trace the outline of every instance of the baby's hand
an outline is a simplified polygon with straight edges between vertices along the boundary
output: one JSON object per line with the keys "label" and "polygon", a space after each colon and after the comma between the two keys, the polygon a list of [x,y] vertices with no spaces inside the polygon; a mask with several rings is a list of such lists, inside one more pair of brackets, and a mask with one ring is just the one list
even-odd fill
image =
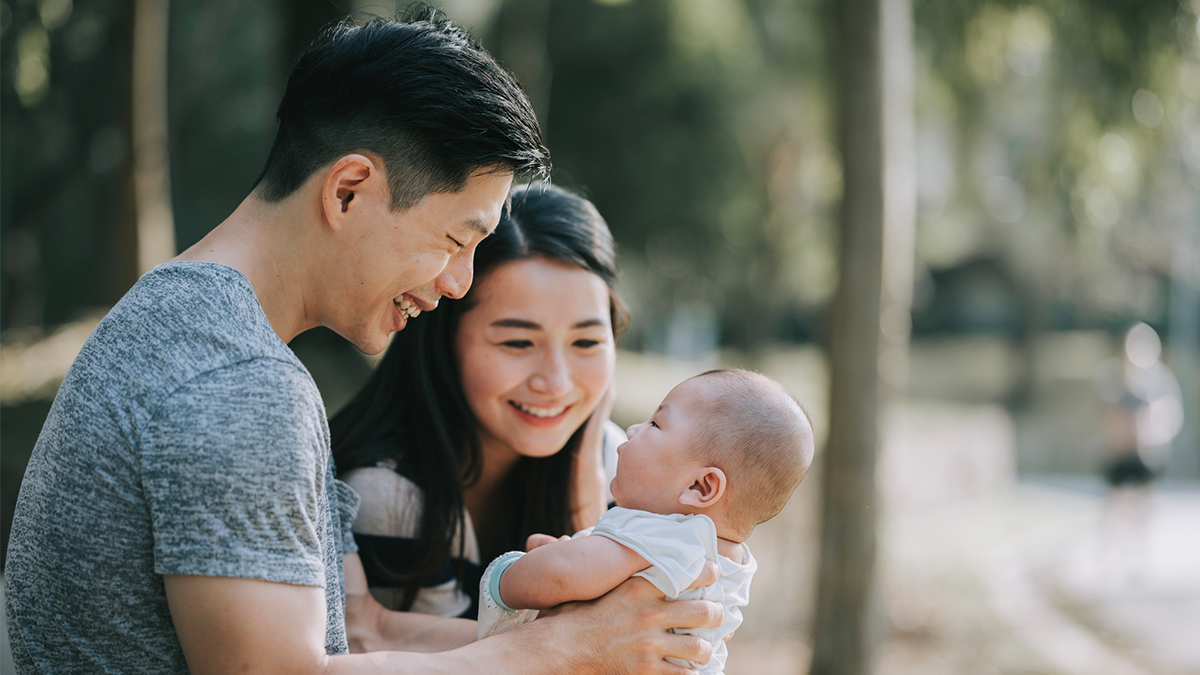
{"label": "baby's hand", "polygon": [[570,539],[570,536],[566,535],[556,538],[550,535],[534,533],[528,537],[526,545],[526,552],[531,551],[541,546],[559,541],[566,541]]}

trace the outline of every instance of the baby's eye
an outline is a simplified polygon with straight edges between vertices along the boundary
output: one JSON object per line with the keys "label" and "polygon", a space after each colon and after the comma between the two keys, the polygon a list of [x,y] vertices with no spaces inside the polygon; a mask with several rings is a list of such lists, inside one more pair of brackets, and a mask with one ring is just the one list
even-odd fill
{"label": "baby's eye", "polygon": [[649,425],[655,428],[660,428],[656,422],[653,420],[649,420]]}

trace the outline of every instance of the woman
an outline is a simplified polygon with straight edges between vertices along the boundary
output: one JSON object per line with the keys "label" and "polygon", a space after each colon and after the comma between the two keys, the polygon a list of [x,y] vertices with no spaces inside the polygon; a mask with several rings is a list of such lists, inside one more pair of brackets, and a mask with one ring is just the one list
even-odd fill
{"label": "woman", "polygon": [[475,618],[481,565],[506,550],[523,549],[530,533],[564,535],[593,524],[607,506],[604,442],[612,451],[624,435],[606,419],[612,404],[616,337],[625,323],[625,313],[616,292],[616,254],[607,225],[591,203],[552,186],[537,184],[513,188],[511,211],[475,252],[476,284],[462,301],[444,300],[439,310],[411,322],[395,339],[367,385],[329,424],[338,472],[364,498],[354,529],[371,594],[388,609]]}

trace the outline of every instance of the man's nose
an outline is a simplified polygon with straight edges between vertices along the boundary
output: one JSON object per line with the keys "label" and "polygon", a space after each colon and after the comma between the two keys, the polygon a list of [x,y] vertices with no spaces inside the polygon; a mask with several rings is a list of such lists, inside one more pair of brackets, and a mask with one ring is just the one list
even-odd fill
{"label": "man's nose", "polygon": [[469,254],[460,254],[452,256],[445,269],[437,278],[435,286],[440,294],[455,299],[461,299],[470,288],[473,278],[473,251]]}

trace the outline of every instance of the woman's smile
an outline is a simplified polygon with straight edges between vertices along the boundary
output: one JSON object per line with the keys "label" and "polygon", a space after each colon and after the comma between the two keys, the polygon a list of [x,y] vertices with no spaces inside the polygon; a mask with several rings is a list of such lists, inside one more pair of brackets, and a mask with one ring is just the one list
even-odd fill
{"label": "woman's smile", "polygon": [[567,418],[567,412],[574,406],[568,405],[561,405],[553,407],[543,407],[525,404],[510,399],[509,403],[521,419],[527,423],[539,427],[552,427],[557,425]]}

